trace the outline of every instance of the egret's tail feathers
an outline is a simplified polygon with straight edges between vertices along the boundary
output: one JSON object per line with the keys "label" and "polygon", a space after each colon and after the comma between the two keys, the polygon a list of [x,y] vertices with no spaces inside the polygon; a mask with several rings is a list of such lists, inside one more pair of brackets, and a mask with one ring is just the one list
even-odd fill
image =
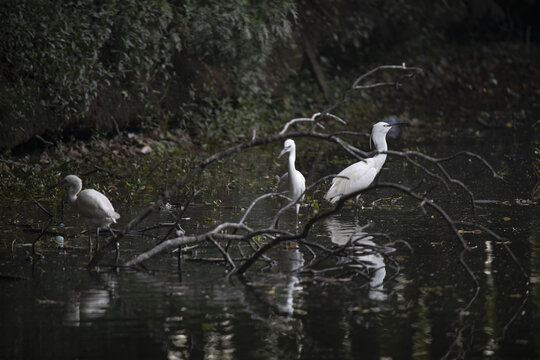
{"label": "egret's tail feathers", "polygon": [[111,217],[114,223],[116,223],[116,220],[120,218],[120,214],[116,212],[113,212],[113,214],[111,214]]}
{"label": "egret's tail feathers", "polygon": [[335,195],[337,196],[329,197],[325,196],[325,199],[329,201],[333,204],[337,202],[341,197],[340,195]]}
{"label": "egret's tail feathers", "polygon": [[325,194],[324,198],[329,201],[333,204],[337,202],[340,198],[342,194],[337,194],[336,195],[335,190],[332,186],[326,194]]}

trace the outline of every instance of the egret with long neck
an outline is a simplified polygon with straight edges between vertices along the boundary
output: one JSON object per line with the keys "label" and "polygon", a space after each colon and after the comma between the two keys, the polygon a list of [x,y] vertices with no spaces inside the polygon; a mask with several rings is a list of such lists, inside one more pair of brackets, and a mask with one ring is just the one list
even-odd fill
{"label": "egret with long neck", "polygon": [[295,204],[297,217],[298,218],[300,203],[304,199],[305,185],[305,179],[301,172],[295,168],[296,152],[296,146],[294,140],[288,139],[284,142],[284,146],[278,157],[279,158],[286,153],[289,153],[288,162],[288,171],[280,180],[280,187],[285,189],[287,194]]}
{"label": "egret with long neck", "polygon": [[371,137],[376,149],[379,153],[370,158],[364,159],[347,167],[336,176],[332,181],[332,185],[324,197],[332,203],[336,202],[342,197],[364,189],[370,186],[382,168],[386,160],[387,156],[386,152],[388,148],[386,140],[386,135],[393,126],[407,124],[402,122],[392,124],[382,121],[373,125]]}
{"label": "egret with long neck", "polygon": [[115,222],[120,218],[120,214],[115,211],[113,206],[109,200],[104,194],[92,189],[88,189],[82,190],[82,180],[78,177],[74,175],[68,175],[59,183],[66,185],[68,189],[67,191],[70,202],[74,205],[78,212],[89,226],[96,226],[96,247],[97,249],[99,238],[99,228],[106,228],[110,230],[110,225]]}

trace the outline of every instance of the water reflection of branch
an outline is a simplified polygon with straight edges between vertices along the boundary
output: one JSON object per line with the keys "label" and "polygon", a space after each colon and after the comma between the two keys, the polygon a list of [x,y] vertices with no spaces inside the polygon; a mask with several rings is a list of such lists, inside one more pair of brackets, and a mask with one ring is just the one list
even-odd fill
{"label": "water reflection of branch", "polygon": [[[519,269],[525,281],[529,281],[529,275],[526,271],[523,266],[514,253],[510,248],[507,243],[508,239],[505,238],[497,234],[490,229],[480,224],[473,223],[471,222],[459,221],[455,223],[465,226],[480,229],[495,239],[498,243],[502,245],[505,250],[510,256],[516,265]],[[529,297],[529,291],[526,291],[522,301],[520,305],[508,321],[503,327],[499,341],[505,338],[506,332],[509,327],[521,314],[523,308],[527,302]]]}
{"label": "water reflection of branch", "polygon": [[480,229],[494,238],[501,244],[516,264],[520,270],[524,278],[528,279],[529,276],[516,256],[507,244],[508,239],[505,238],[497,234],[490,229],[480,224],[470,222],[460,221],[456,221],[456,225],[457,224],[466,226]]}

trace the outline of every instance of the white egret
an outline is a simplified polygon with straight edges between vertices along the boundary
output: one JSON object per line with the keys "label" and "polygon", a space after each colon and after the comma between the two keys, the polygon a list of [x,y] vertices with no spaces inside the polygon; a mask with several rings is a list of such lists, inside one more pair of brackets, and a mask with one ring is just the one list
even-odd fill
{"label": "white egret", "polygon": [[[336,176],[332,181],[332,185],[324,197],[326,199],[333,203],[337,202],[341,197],[366,188],[372,183],[384,164],[387,156],[387,153],[380,153],[370,158],[364,159],[347,167]],[[386,135],[393,126],[408,124],[404,122],[397,122],[393,124],[389,124],[386,122],[382,121],[373,125],[371,137],[377,151],[384,152],[388,150],[386,139]]]}
{"label": "white egret", "polygon": [[300,201],[303,201],[305,189],[305,179],[301,172],[295,169],[296,147],[294,140],[288,138],[284,143],[284,147],[277,158],[281,158],[285,153],[289,153],[288,164],[288,172],[281,177],[279,186],[286,192],[287,196],[291,198],[292,202],[296,202],[296,214],[298,219],[298,217],[300,206]]}
{"label": "white egret", "polygon": [[106,228],[110,230],[110,225],[120,218],[120,214],[115,211],[113,206],[109,200],[104,194],[92,189],[88,189],[82,190],[82,180],[78,177],[74,175],[68,175],[57,185],[65,184],[68,188],[68,196],[71,202],[75,207],[88,225],[96,227],[96,247],[97,249],[99,238],[99,228]]}

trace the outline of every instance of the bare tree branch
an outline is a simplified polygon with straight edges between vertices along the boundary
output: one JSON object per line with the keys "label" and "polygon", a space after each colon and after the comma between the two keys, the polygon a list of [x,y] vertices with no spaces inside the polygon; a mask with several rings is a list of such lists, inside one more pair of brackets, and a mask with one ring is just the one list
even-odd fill
{"label": "bare tree branch", "polygon": [[[264,245],[252,255],[252,257],[241,265],[236,272],[242,274],[264,253],[284,241],[294,240],[306,238],[312,226],[317,222],[339,211],[344,205],[346,201],[355,197],[361,193],[370,191],[377,188],[393,188],[407,194],[412,197],[420,201],[425,205],[429,206],[439,213],[446,221],[462,245],[463,249],[468,250],[469,247],[456,227],[456,225],[452,218],[448,215],[444,209],[432,200],[414,192],[409,188],[403,185],[394,183],[379,183],[370,186],[365,189],[351,193],[341,198],[332,209],[317,214],[308,221],[300,233],[296,234],[290,234],[277,237],[270,242]],[[252,233],[246,235],[246,239],[255,235]],[[271,228],[266,231],[274,230]]]}
{"label": "bare tree branch", "polygon": [[298,122],[314,122],[316,126],[320,127],[324,129],[324,125],[323,127],[316,119],[322,114],[320,113],[314,113],[311,118],[299,118],[293,119],[287,122],[283,128],[279,133],[280,135],[285,134],[289,127],[291,125]]}
{"label": "bare tree branch", "polygon": [[234,271],[236,268],[236,266],[234,262],[229,255],[228,252],[223,249],[219,243],[215,240],[213,235],[209,235],[207,238],[207,240],[211,242],[215,247],[217,247],[220,252],[223,256],[226,261],[228,262],[232,269],[231,271]]}

